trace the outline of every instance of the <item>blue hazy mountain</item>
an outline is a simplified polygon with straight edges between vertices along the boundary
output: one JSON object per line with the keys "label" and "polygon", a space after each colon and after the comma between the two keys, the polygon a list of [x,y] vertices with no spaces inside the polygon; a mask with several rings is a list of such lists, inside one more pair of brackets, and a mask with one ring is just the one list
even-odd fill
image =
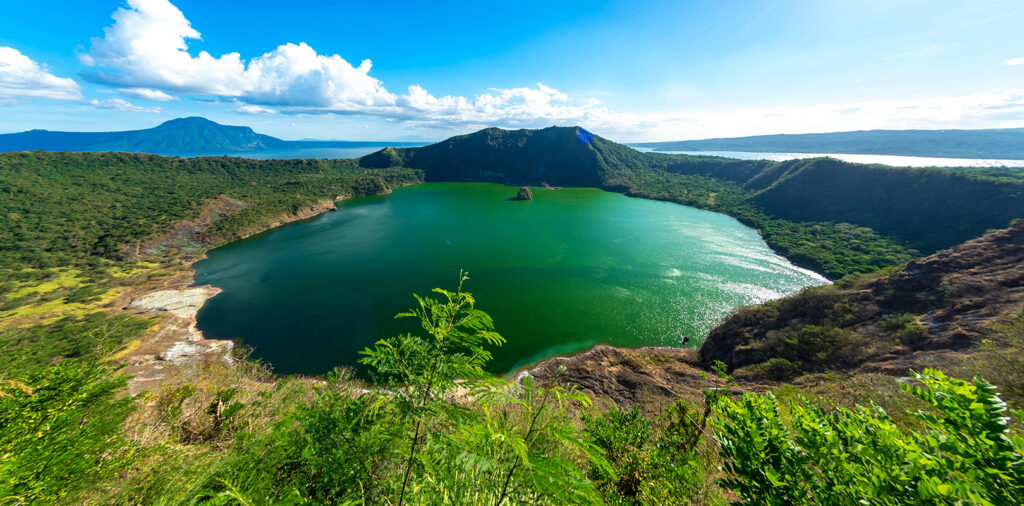
{"label": "blue hazy mountain", "polygon": [[384,146],[396,143],[346,141],[287,141],[255,132],[250,127],[223,125],[198,116],[171,120],[149,129],[111,132],[69,132],[37,130],[8,134],[0,134],[0,152],[35,150],[58,151],[116,151],[164,154],[194,154],[298,149]]}
{"label": "blue hazy mountain", "polygon": [[836,153],[968,158],[1024,159],[1024,128],[961,130],[876,130],[807,134],[784,134],[682,141],[636,143],[633,146],[647,147],[662,151],[724,151],[802,153]]}

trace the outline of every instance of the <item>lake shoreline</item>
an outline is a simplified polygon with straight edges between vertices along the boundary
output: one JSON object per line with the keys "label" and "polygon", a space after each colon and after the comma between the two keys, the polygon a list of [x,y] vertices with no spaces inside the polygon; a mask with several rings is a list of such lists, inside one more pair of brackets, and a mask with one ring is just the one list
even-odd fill
{"label": "lake shoreline", "polygon": [[[395,188],[439,181],[419,181],[401,184],[375,195],[359,196],[342,196],[335,200],[312,203],[303,208],[299,212],[280,216],[280,218],[265,224],[238,239],[216,244],[203,249],[200,255],[191,257],[179,265],[189,271],[190,283],[184,285],[188,288],[201,288],[197,285],[195,263],[207,258],[208,251],[251,238],[288,224],[318,217],[330,212],[337,210],[337,203],[360,197],[389,196]],[[664,349],[695,350],[696,348],[645,345],[636,347],[625,347],[599,343],[582,350],[569,353],[551,355],[532,363],[517,367],[507,373],[495,373],[496,377],[512,378],[521,374],[544,369],[548,363],[564,361],[591,351],[594,347],[605,346],[617,349],[648,350]],[[229,348],[240,343],[239,339],[221,339],[209,337],[196,328],[197,313],[221,290],[214,287],[217,292],[209,295],[191,316],[189,321],[174,339],[170,341],[164,349],[158,349],[156,354],[167,353],[178,342],[189,339],[190,335],[196,335],[205,343],[227,342]],[[653,202],[663,202],[737,219],[727,213],[686,206],[668,200],[648,199],[594,186],[580,186],[593,187],[605,193],[622,195],[628,198]],[[182,289],[182,283],[178,280],[155,291]],[[273,373],[279,376],[309,377],[309,375],[298,373]],[[230,352],[224,352],[220,358],[231,365]],[[513,191],[518,184],[498,182]],[[535,185],[531,187],[550,189],[562,189],[541,185]],[[784,258],[789,259],[765,243],[771,251]],[[457,182],[494,182],[492,181],[453,181]],[[163,366],[157,361],[150,366]],[[757,234],[763,244],[765,239]]]}
{"label": "lake shoreline", "polygon": [[[644,221],[647,224],[643,226],[652,227],[662,231],[659,235],[664,235],[665,237],[678,238],[669,240],[674,242],[679,240],[690,241],[699,236],[701,241],[711,241],[709,244],[719,244],[714,251],[719,251],[717,248],[726,248],[721,250],[722,253],[717,254],[726,254],[729,255],[727,258],[732,258],[732,255],[741,255],[736,257],[736,261],[740,261],[741,258],[748,254],[754,254],[756,250],[756,255],[766,255],[764,258],[775,258],[773,261],[779,263],[765,264],[766,267],[770,267],[776,274],[771,274],[761,281],[753,281],[754,278],[742,283],[766,283],[766,280],[775,279],[776,276],[782,276],[780,279],[789,279],[793,275],[801,279],[810,276],[815,279],[808,278],[811,284],[820,284],[828,281],[816,273],[808,271],[782,258],[777,253],[765,244],[763,238],[757,232],[726,214],[654,199],[647,199],[594,187],[567,188],[556,192],[552,189],[552,192],[543,192],[549,196],[546,206],[555,206],[547,208],[555,210],[546,212],[565,213],[564,209],[577,209],[577,211],[570,211],[569,215],[566,215],[566,219],[575,220],[575,214],[573,212],[583,212],[584,214],[580,216],[604,217],[609,211],[611,214],[606,216],[613,217],[618,228],[625,221],[631,223],[635,220],[629,216],[632,216],[632,213],[641,212],[644,216],[661,216],[662,213],[667,213],[666,216],[680,216],[672,219],[682,219],[687,223],[682,230],[688,230],[680,235],[671,231],[675,228],[661,223],[662,218],[652,218]],[[682,301],[689,301],[682,304],[691,309],[674,309],[669,312],[680,311],[680,318],[663,319],[665,323],[658,323],[658,328],[662,325],[667,325],[666,329],[679,327],[678,335],[697,336],[698,341],[713,326],[715,322],[707,319],[718,320],[712,316],[702,314],[698,317],[686,316],[695,310],[692,308],[700,306],[700,300],[708,294],[721,292],[724,294],[729,294],[727,298],[715,304],[725,304],[725,308],[739,307],[747,304],[762,302],[762,296],[751,300],[749,295],[737,295],[739,292],[734,292],[735,288],[728,288],[727,286],[732,286],[731,283],[710,282],[691,277],[699,272],[704,272],[705,268],[692,267],[688,270],[687,267],[683,267],[693,261],[691,258],[692,254],[684,252],[689,251],[691,247],[684,247],[683,249],[662,249],[661,247],[658,248],[657,258],[659,258],[657,265],[672,265],[677,264],[685,272],[690,272],[689,277],[682,278],[687,286],[684,290],[680,284],[680,288],[675,288],[675,285],[668,282],[675,280],[676,278],[666,278],[664,282],[660,281],[658,271],[648,273],[656,276],[652,279],[647,278],[648,274],[645,274],[643,284],[656,283],[660,294],[660,290],[667,290],[675,295],[670,296],[673,301],[682,296]],[[281,342],[273,337],[273,331],[260,331],[262,337],[254,341],[247,337],[245,328],[251,328],[251,327],[231,327],[227,322],[216,323],[214,329],[219,328],[212,334],[209,331],[211,323],[219,320],[210,320],[209,318],[223,318],[214,313],[207,313],[207,324],[202,324],[202,318],[200,321],[202,328],[207,331],[204,336],[211,339],[232,334],[232,337],[241,337],[243,341],[258,347],[262,347],[266,354],[261,356],[263,359],[275,364],[283,375],[289,374],[307,375],[320,373],[329,369],[330,364],[323,365],[321,368],[319,361],[308,362],[303,358],[300,362],[298,357],[304,352],[290,351],[288,353],[293,356],[280,363],[276,357],[278,353],[274,344],[269,345],[271,348],[265,348],[267,343]],[[600,336],[611,336],[613,339],[606,342],[615,346],[624,346],[623,342],[636,343],[625,346],[649,346],[665,342],[664,338],[649,339],[651,336],[668,336],[675,335],[678,331],[672,330],[666,332],[642,331],[637,329],[626,331],[621,325],[602,322],[595,325],[611,325],[607,331],[594,330],[599,328],[594,326],[595,324],[586,324],[584,327],[578,327],[575,322],[577,318],[576,313],[583,314],[591,310],[591,304],[582,302],[575,305],[580,307],[575,312],[572,320],[567,320],[565,324],[547,327],[547,332],[556,337],[557,335],[570,335],[576,331],[572,329],[580,329],[583,333],[580,336],[592,336],[600,339]],[[422,200],[428,195],[439,195],[431,198],[442,198],[440,196],[449,191],[457,191],[467,195],[470,200],[478,203],[483,202],[489,209],[513,209],[513,216],[528,216],[521,213],[525,211],[535,213],[543,208],[534,206],[531,209],[534,211],[518,210],[518,206],[511,208],[502,205],[493,205],[487,202],[504,202],[506,195],[512,195],[517,190],[517,186],[500,183],[495,186],[493,183],[482,183],[490,186],[490,190],[477,190],[471,187],[460,187],[458,184],[437,182],[438,185],[451,185],[450,187],[457,190],[439,190],[446,187],[442,186],[435,187],[429,191],[418,191],[402,198],[408,203],[419,208],[423,206],[429,209],[433,209],[433,206]],[[288,262],[292,262],[292,253],[284,252],[275,252],[286,244],[291,244],[291,242],[300,238],[304,240],[312,241],[310,244],[322,244],[322,246],[317,246],[318,250],[342,248],[339,251],[350,251],[351,249],[343,244],[332,244],[329,246],[326,245],[330,243],[322,243],[322,238],[310,237],[308,233],[303,230],[309,229],[310,230],[322,230],[328,223],[339,223],[337,218],[330,218],[328,221],[321,224],[303,225],[302,230],[293,230],[284,235],[275,236],[274,238],[261,238],[264,244],[273,244],[272,249],[266,253],[255,253],[257,256],[247,260],[222,256],[218,262],[230,262],[224,266],[240,264],[242,265],[258,265],[251,262],[257,258],[264,259],[258,262],[279,262],[272,259],[282,255],[289,259]],[[539,348],[537,350],[529,351],[530,347],[535,346],[531,340],[523,341],[519,337],[512,337],[517,345],[502,354],[496,354],[496,361],[493,369],[496,375],[500,376],[527,366],[535,365],[542,361],[558,355],[557,350],[555,354],[540,354],[537,360],[523,365],[512,365],[520,359],[540,351]],[[499,322],[499,331],[503,330],[508,334],[518,336],[524,332],[515,329],[522,327],[526,319],[510,316],[521,311],[517,305],[515,310],[499,311],[495,318]],[[320,331],[311,331],[324,326],[332,328],[338,328],[338,325],[344,326],[347,330],[344,333],[363,336],[365,334],[364,330],[359,330],[365,328],[364,318],[360,315],[351,325],[337,322],[317,321],[309,330],[312,332],[312,335],[320,335]],[[734,267],[734,265],[743,265],[743,264],[733,264],[727,261],[721,264],[709,257],[700,261],[701,265],[708,262],[721,267],[722,270],[719,274],[717,267],[715,271],[706,271],[715,273],[715,277],[722,275],[724,280],[737,281],[742,278],[733,278],[734,274],[725,274],[729,272],[755,272],[755,271],[749,271],[746,267]],[[492,273],[488,274],[488,288],[475,287],[470,288],[482,301],[494,300],[499,308],[504,308],[507,304],[501,303],[501,298],[494,298],[493,294],[477,293],[497,290],[493,287],[504,286],[508,288],[503,282],[497,281],[499,278],[493,278]],[[631,286],[628,281],[603,280],[601,277],[591,278],[588,274],[572,274],[572,276],[585,276],[589,287],[590,282],[599,283],[601,286],[616,286],[617,283],[628,283],[621,286],[628,288],[629,290],[640,289],[640,285]],[[609,200],[612,202],[617,202],[617,205],[595,214],[593,211],[585,211],[588,207],[578,208],[576,202],[605,202]],[[451,237],[456,248],[465,248],[470,239],[466,237],[456,238],[456,236],[442,235],[440,238],[433,237],[432,242],[441,241],[438,246],[431,246],[431,248],[440,247],[443,251],[453,246],[450,242],[447,247],[444,244],[445,237]],[[289,321],[292,317],[302,319],[301,317],[287,316],[292,313],[285,309],[272,309],[271,307],[257,306],[261,308],[258,313],[259,315],[271,315],[279,312],[285,316],[269,316],[276,321]],[[384,306],[377,307],[378,318],[379,321],[384,313],[390,314],[405,308],[392,307],[401,302],[390,302]],[[210,278],[209,275],[201,276],[197,273],[195,283],[207,284],[207,283],[227,289],[229,285],[224,285],[216,281],[216,278]],[[327,300],[319,295],[304,295],[297,298],[289,296],[290,304],[299,304],[305,306],[307,302],[298,302],[299,300],[305,300],[307,297],[312,297],[311,301]],[[618,243],[614,251],[630,254],[629,251],[635,251],[636,246],[630,246],[631,242]],[[277,285],[267,284],[261,284],[259,290],[265,293],[284,293],[276,288]],[[384,205],[381,201],[368,201],[366,204],[360,204],[358,208],[364,210],[352,216],[364,216],[363,214],[367,208],[361,206],[368,205],[380,209],[378,206]],[[728,230],[731,238],[725,242],[720,242],[714,238],[719,232],[711,232],[712,230],[725,231]],[[346,275],[344,278],[357,284],[352,286],[364,286],[369,281],[362,280],[365,276],[357,275],[355,278]],[[348,338],[342,340],[344,342],[342,350],[359,343],[359,348],[364,344],[360,341],[364,339],[362,336],[353,341]],[[410,291],[427,290],[429,287],[424,282],[410,282]],[[548,248],[553,247],[549,245],[549,240],[542,241],[541,243],[528,245],[532,249],[538,249],[548,251]],[[222,301],[218,299],[217,307],[222,314],[229,303],[233,307],[238,304],[236,301]],[[246,251],[252,249],[253,252],[261,251],[264,246],[259,246],[258,243],[245,246],[241,250],[233,249],[232,251]],[[746,245],[742,250],[743,253],[736,253],[732,240],[737,240],[742,237],[742,244]],[[621,273],[615,276],[621,275],[629,276],[631,280],[636,274],[635,273],[641,271],[634,271],[633,269],[620,270],[616,269],[616,272]],[[374,299],[374,300],[402,301],[401,295],[408,295],[404,291],[400,294],[388,295],[386,299]],[[438,275],[436,272],[432,275],[435,280],[430,282],[430,286],[445,286],[443,279],[437,278]],[[599,231],[606,228],[603,220],[586,226],[586,230],[590,230],[597,225]],[[241,280],[250,277],[244,273],[245,271],[238,271],[232,267],[232,276],[234,278],[241,276]],[[377,328],[378,335],[390,334],[393,330],[389,330],[391,327]],[[268,303],[274,304],[270,295],[256,295],[259,300],[266,300]],[[430,259],[430,255],[423,251],[418,253],[410,253],[414,255],[428,255],[424,261],[432,262]],[[778,288],[783,294],[799,288]],[[342,316],[351,310],[344,310],[336,316],[344,321],[346,317]],[[618,255],[622,253],[613,253],[602,250],[597,252],[599,255],[609,254]],[[256,288],[242,290],[240,293],[252,294]],[[567,203],[573,203],[571,207],[566,208],[558,203],[565,201]],[[653,205],[655,209],[663,209],[651,215],[649,209]],[[575,281],[566,281],[578,287],[586,286]],[[344,304],[345,299],[335,299],[334,304]],[[330,262],[341,262],[341,264],[348,264],[349,261],[339,259]],[[236,315],[243,314],[238,312],[238,308],[227,312]],[[526,296],[530,300],[540,301],[544,299],[532,299],[532,296],[520,294],[518,296]],[[530,227],[525,222],[522,223],[516,222],[516,226]],[[570,239],[570,244],[578,244],[580,239]],[[393,260],[378,259],[374,261],[389,263]],[[576,200],[580,198],[578,195],[588,195],[584,201]],[[260,277],[270,275],[273,280],[278,278],[272,274],[262,274]],[[564,197],[555,198],[555,200],[551,200],[555,194],[564,195]],[[615,234],[615,237],[621,236],[617,229],[614,232],[607,232]],[[235,335],[232,328],[241,330],[241,333]],[[501,232],[497,234],[501,237],[507,237],[508,234]],[[621,214],[624,209],[632,210],[628,214]],[[591,200],[599,195],[606,195],[595,201]],[[224,267],[219,266],[211,273],[222,270]],[[678,276],[678,272],[675,269],[668,270],[677,272],[669,276]],[[788,286],[791,281],[783,282],[783,285],[778,286]],[[735,234],[736,232],[743,231],[738,237],[730,234]],[[300,219],[308,219],[314,216],[302,216]],[[242,316],[233,316],[232,319],[246,318]],[[470,269],[470,272],[477,272],[481,268],[479,266],[476,270]],[[347,363],[347,358],[340,362],[332,362],[332,363]],[[547,293],[547,288],[536,288]],[[521,256],[523,253],[517,249],[517,256]],[[296,274],[293,272],[288,273],[288,278]],[[470,261],[469,265],[475,265],[468,258],[463,260]],[[305,261],[299,261],[299,269]],[[557,339],[547,342],[563,342]],[[545,199],[541,199],[539,202],[544,205]],[[237,292],[238,286],[230,289]],[[686,295],[692,291],[696,290],[693,295]],[[654,292],[643,297],[652,297]],[[294,253],[298,259],[301,253]],[[336,253],[329,253],[333,259]],[[765,274],[758,274],[760,280]],[[750,249],[749,246],[756,244],[756,247]],[[345,350],[342,355],[347,355],[349,353]],[[555,237],[556,242],[563,239]],[[697,255],[697,257],[706,257],[707,255]],[[575,224],[574,228],[577,228],[581,224]],[[694,283],[699,282],[700,289]],[[770,298],[782,296],[777,294]],[[578,193],[584,189],[585,191],[583,194]],[[437,267],[446,270],[448,267]],[[676,304],[674,301],[665,304]],[[526,348],[525,351],[520,351],[520,348]],[[588,222],[596,218],[588,218]],[[565,191],[570,193],[562,194],[562,191]],[[752,244],[747,244],[749,241],[754,241]],[[303,249],[305,246],[295,246]],[[798,286],[804,286],[806,281]],[[553,298],[555,292],[550,292]],[[485,310],[491,310],[487,307],[483,307]],[[331,357],[329,352],[325,357]],[[543,188],[542,186],[536,186],[535,188]],[[588,264],[581,264],[581,268]],[[649,272],[646,268],[642,272]],[[637,296],[644,291],[637,292]],[[721,228],[728,223],[732,224]],[[251,256],[254,253],[245,253]],[[316,216],[322,215],[326,210]],[[561,266],[565,261],[559,262]],[[608,204],[600,204],[607,207]],[[348,231],[342,235],[348,235]],[[393,249],[405,249],[405,248],[393,248]],[[369,309],[363,309],[363,313]],[[565,347],[571,347],[566,343]],[[764,286],[775,286],[775,285],[764,285]],[[715,313],[720,310],[716,308]],[[696,326],[698,329],[690,328]],[[503,214],[509,211],[502,211]],[[251,295],[244,295],[249,298]],[[248,309],[241,309],[246,312]],[[647,323],[644,326],[651,326]],[[621,332],[614,329],[621,329]],[[733,302],[723,302],[728,300]],[[540,304],[540,302],[535,302],[535,304]],[[440,195],[436,192],[441,191]],[[444,234],[451,233],[446,231]],[[657,241],[664,240],[659,238]],[[611,322],[614,318],[607,321]],[[447,199],[451,197],[442,197]],[[436,216],[430,219],[436,219]],[[596,240],[596,239],[587,239],[587,240]],[[260,248],[259,250],[251,248]],[[467,250],[461,250],[463,253]],[[631,305],[636,303],[630,302]],[[304,320],[311,321],[307,318]],[[275,327],[278,323],[273,324]],[[608,218],[600,218],[601,220]],[[664,264],[660,262],[668,262]],[[575,278],[567,278],[567,279],[575,279]],[[501,314],[502,312],[509,314]],[[290,328],[290,326],[282,328]],[[694,244],[693,247],[698,247]],[[403,258],[409,257],[406,255]],[[584,317],[584,320],[589,319]],[[266,256],[268,254],[273,256]],[[550,315],[555,313],[548,313]]]}

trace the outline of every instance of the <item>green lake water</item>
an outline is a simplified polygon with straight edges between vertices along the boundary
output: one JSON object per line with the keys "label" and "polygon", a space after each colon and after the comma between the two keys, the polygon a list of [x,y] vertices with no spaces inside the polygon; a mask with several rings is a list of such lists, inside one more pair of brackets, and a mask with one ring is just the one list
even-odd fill
{"label": "green lake water", "polygon": [[321,374],[339,365],[357,365],[358,352],[378,338],[419,329],[411,319],[395,320],[392,316],[414,305],[413,293],[426,294],[434,287],[454,288],[460,268],[472,276],[464,287],[477,298],[477,306],[493,315],[497,329],[509,341],[495,352],[489,370],[502,374],[553,355],[577,352],[600,342],[619,346],[676,345],[687,335],[695,347],[719,320],[739,306],[765,301],[827,280],[815,273],[796,267],[770,250],[755,231],[727,216],[664,202],[636,199],[591,188],[535,189],[532,201],[507,201],[519,188],[487,183],[428,183],[398,189],[388,196],[355,198],[339,204],[338,211],[281,227],[211,251],[207,259],[195,264],[197,284],[210,284],[224,290],[199,311],[198,326],[208,338],[238,339],[279,373]]}

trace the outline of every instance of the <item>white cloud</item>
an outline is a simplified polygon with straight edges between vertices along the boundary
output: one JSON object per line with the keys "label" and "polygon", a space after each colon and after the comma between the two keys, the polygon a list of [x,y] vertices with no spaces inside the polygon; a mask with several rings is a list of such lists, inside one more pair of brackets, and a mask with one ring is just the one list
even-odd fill
{"label": "white cloud", "polygon": [[606,118],[589,128],[617,139],[633,141],[646,140],[657,141],[788,133],[802,133],[878,129],[1006,128],[1024,126],[1024,89],[997,89],[986,93],[925,99],[832,104],[825,106],[781,107],[731,110],[727,112],[713,111],[697,111],[648,115],[635,115],[619,124],[615,121],[623,116]]}
{"label": "white cloud", "polygon": [[92,99],[85,103],[99,108],[116,110],[124,112],[148,112],[157,113],[162,111],[159,107],[144,107],[133,104],[123,99],[117,98],[111,98],[113,99],[100,100]]}
{"label": "white cloud", "polygon": [[1024,65],[1024,57],[1020,57],[1022,58],[1018,58],[1007,60],[1004,65]]}
{"label": "white cloud", "polygon": [[0,46],[0,101],[6,102],[29,98],[41,98],[63,100],[81,100],[81,87],[71,79],[58,77],[50,73],[43,67],[12,47]]}
{"label": "white cloud", "polygon": [[237,52],[215,57],[204,51],[193,57],[187,50],[187,39],[200,39],[200,34],[176,7],[166,0],[128,0],[129,8],[118,9],[113,15],[114,24],[104,30],[104,37],[92,39],[92,49],[80,58],[83,64],[115,70],[84,73],[88,80],[119,87],[138,87],[183,93],[235,98],[251,104],[299,107],[351,111],[384,107],[394,104],[395,98],[378,80],[368,75],[372,64],[366,59],[356,68],[338,55],[321,55],[304,43],[283,45],[246,63]]}
{"label": "white cloud", "polygon": [[128,97],[155,101],[167,101],[178,100],[178,98],[161,91],[147,88],[122,88],[117,90]]}
{"label": "white cloud", "polygon": [[121,88],[142,88],[167,92],[227,98],[244,104],[237,112],[266,114],[269,109],[289,113],[324,113],[357,114],[431,123],[527,124],[569,120],[606,112],[591,99],[572,106],[566,94],[540,84],[535,88],[496,89],[472,98],[457,96],[435,97],[419,86],[411,86],[406,95],[396,95],[388,91],[380,81],[369,74],[373,64],[367,59],[355,67],[339,55],[322,55],[305,43],[281,45],[272,51],[244,62],[237,52],[215,57],[204,51],[193,57],[188,51],[187,41],[200,39],[200,33],[194,29],[179,9],[166,0],[128,0],[128,8],[120,8],[113,14],[114,24],[105,29],[103,38],[93,38],[91,50],[80,57],[83,64],[101,69],[83,74],[88,80]]}
{"label": "white cloud", "polygon": [[[617,140],[667,140],[776,133],[798,133],[879,128],[986,128],[1021,125],[1024,114],[1024,91],[1003,89],[974,95],[928,99],[815,106],[774,107],[755,109],[680,110],[651,113],[626,113],[614,111],[593,99],[579,99],[539,83],[532,87],[496,88],[472,97],[447,95],[437,97],[419,85],[409,86],[404,94],[391,93],[381,81],[370,75],[372,61],[363,59],[357,67],[338,55],[322,55],[305,43],[287,43],[246,61],[236,51],[216,57],[204,51],[194,56],[188,52],[188,42],[201,37],[179,9],[166,0],[128,0],[128,6],[113,13],[114,24],[104,30],[103,37],[93,39],[90,51],[80,56],[82,63],[95,69],[82,74],[90,81],[110,85],[136,97],[187,94],[199,100],[235,104],[235,112],[251,114],[276,114],[359,115],[406,122],[412,127],[454,133],[485,126],[528,127],[577,124]],[[895,56],[906,57],[936,50],[930,47]],[[1024,63],[1021,59],[1009,60],[1007,64]]]}
{"label": "white cloud", "polygon": [[278,111],[273,109],[256,105],[244,105],[232,110],[235,112],[246,114],[257,115],[273,115],[278,113]]}

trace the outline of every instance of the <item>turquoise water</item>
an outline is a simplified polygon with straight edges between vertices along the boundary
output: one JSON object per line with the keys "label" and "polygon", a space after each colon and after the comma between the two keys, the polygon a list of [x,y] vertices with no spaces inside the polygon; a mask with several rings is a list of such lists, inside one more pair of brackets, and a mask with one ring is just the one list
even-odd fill
{"label": "turquoise water", "polygon": [[198,314],[198,326],[209,338],[238,338],[280,373],[320,374],[338,365],[356,365],[359,351],[380,337],[418,330],[414,322],[392,318],[413,304],[412,293],[426,294],[433,287],[454,288],[460,268],[471,273],[466,288],[477,297],[478,307],[490,313],[509,343],[495,351],[490,370],[499,374],[553,355],[577,352],[600,342],[621,346],[678,345],[684,335],[696,346],[714,324],[737,306],[765,301],[825,281],[820,275],[794,266],[768,249],[756,232],[727,216],[669,203],[632,198],[591,188],[535,189],[532,201],[509,201],[519,188],[487,183],[428,183],[399,189],[387,196],[356,198],[340,204],[338,211],[292,224],[211,251],[207,259],[195,264],[197,283],[219,286],[224,292],[209,301]]}

